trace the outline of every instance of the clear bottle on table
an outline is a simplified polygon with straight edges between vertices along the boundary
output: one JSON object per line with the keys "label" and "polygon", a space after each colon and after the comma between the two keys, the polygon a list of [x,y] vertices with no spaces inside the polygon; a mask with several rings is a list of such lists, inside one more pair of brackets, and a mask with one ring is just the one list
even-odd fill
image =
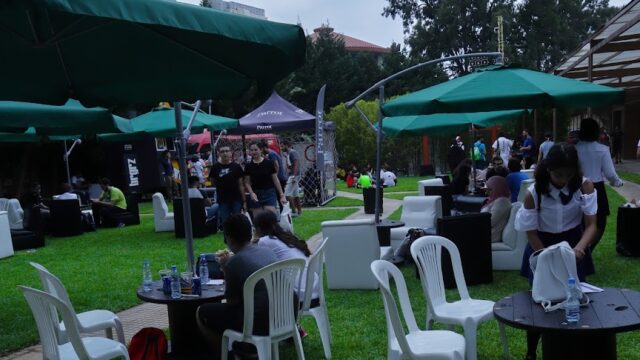
{"label": "clear bottle on table", "polygon": [[143,290],[144,292],[148,292],[152,290],[152,278],[149,260],[145,259],[143,263]]}
{"label": "clear bottle on table", "polygon": [[200,255],[199,276],[201,283],[202,288],[204,289],[207,284],[209,280],[209,276],[208,265],[206,260],[206,256],[204,253]]}
{"label": "clear bottle on table", "polygon": [[171,298],[173,299],[177,299],[181,298],[181,285],[180,281],[181,281],[180,275],[177,270],[177,266],[172,264],[171,269]]}
{"label": "clear bottle on table", "polygon": [[567,297],[565,304],[565,313],[566,321],[570,324],[575,324],[579,322],[580,318],[580,302],[581,294],[576,283],[576,279],[572,277],[568,278]]}

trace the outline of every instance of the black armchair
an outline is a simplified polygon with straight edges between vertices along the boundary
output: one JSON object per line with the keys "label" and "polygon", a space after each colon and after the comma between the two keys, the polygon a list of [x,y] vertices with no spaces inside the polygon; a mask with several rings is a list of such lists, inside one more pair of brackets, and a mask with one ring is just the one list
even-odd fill
{"label": "black armchair", "polygon": [[[491,223],[491,213],[475,213],[456,216],[445,217],[437,219],[437,234],[451,240],[457,247],[459,251],[466,283],[468,285],[473,285],[492,282]],[[442,253],[443,278],[446,289],[455,288],[456,286],[450,259],[446,251]]]}
{"label": "black armchair", "polygon": [[126,196],[127,206],[127,211],[115,215],[116,223],[123,223],[127,226],[134,225],[139,225],[140,223],[139,209],[138,202],[138,194],[130,194]]}
{"label": "black armchair", "polygon": [[[200,238],[217,232],[217,219],[207,222],[205,210],[204,199],[198,198],[190,198],[191,212],[191,220],[193,235],[194,238]],[[183,208],[182,203],[182,198],[173,198],[175,238],[185,238]]]}
{"label": "black armchair", "polygon": [[25,224],[25,228],[21,230],[11,230],[11,239],[14,250],[23,250],[44,247],[45,243],[43,231],[43,226],[40,211],[40,206],[34,206],[28,210],[29,214],[27,223]]}
{"label": "black armchair", "polygon": [[50,227],[51,235],[56,237],[69,236],[74,236],[83,234],[82,216],[79,200],[54,200],[50,202]]}

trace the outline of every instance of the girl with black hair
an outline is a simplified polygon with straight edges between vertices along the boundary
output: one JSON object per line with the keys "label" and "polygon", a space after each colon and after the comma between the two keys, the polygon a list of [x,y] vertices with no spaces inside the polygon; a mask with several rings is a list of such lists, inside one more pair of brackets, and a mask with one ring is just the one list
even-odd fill
{"label": "girl with black hair", "polygon": [[[279,224],[277,215],[269,211],[264,211],[255,215],[253,223],[255,228],[255,234],[258,239],[254,241],[259,245],[269,248],[276,254],[278,261],[294,258],[304,259],[307,260],[311,253],[305,242],[299,239],[292,233],[284,230]],[[318,298],[318,288],[319,284],[318,279],[314,279],[314,286],[312,299]],[[296,292],[301,296],[304,292],[304,280],[301,285],[300,293],[297,288],[297,281],[296,284]],[[306,269],[301,275],[302,279],[306,279]]]}
{"label": "girl with black hair", "polygon": [[468,194],[470,181],[471,170],[470,166],[463,162],[454,170],[453,174],[453,178],[450,185],[452,195],[464,195]]}
{"label": "girl with black hair", "polygon": [[[530,186],[524,200],[524,205],[516,215],[515,227],[517,231],[525,231],[529,242],[523,254],[521,274],[529,279],[531,285],[533,277],[529,264],[529,257],[535,251],[566,240],[572,247],[576,258],[579,281],[585,281],[585,277],[594,273],[594,267],[589,248],[596,235],[597,192],[594,188],[593,183],[582,175],[577,152],[573,145],[565,144],[555,144],[550,149],[547,156],[538,166],[535,171],[535,184]],[[539,333],[528,331],[527,336],[528,349],[526,359],[535,359]]]}
{"label": "girl with black hair", "polygon": [[584,172],[584,176],[591,180],[597,192],[597,197],[598,209],[596,221],[597,232],[593,242],[591,244],[591,251],[593,251],[603,235],[606,227],[607,218],[610,213],[609,205],[604,183],[605,178],[609,180],[610,186],[619,187],[623,185],[622,180],[618,177],[613,164],[608,147],[598,142],[600,131],[598,123],[594,119],[586,118],[581,121],[579,136],[580,140],[576,146],[581,167]]}

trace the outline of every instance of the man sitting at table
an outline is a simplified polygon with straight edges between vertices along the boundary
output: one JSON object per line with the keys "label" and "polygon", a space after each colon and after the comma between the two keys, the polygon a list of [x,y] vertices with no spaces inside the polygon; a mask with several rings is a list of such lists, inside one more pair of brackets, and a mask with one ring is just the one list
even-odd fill
{"label": "man sitting at table", "polygon": [[[241,214],[231,214],[223,225],[224,233],[229,248],[235,255],[224,253],[218,256],[225,278],[225,293],[226,303],[211,303],[203,304],[198,308],[196,318],[201,331],[212,347],[214,360],[220,358],[221,352],[221,341],[222,335],[227,328],[242,332],[243,324],[243,291],[244,283],[251,274],[260,269],[277,261],[277,257],[270,248],[249,243],[252,237],[251,224],[246,216]],[[258,283],[255,289],[254,298],[254,313],[253,334],[258,335],[268,335],[269,330],[268,317],[268,297],[266,289],[263,283]]]}
{"label": "man sitting at table", "polygon": [[127,205],[125,197],[122,191],[116,187],[111,185],[109,178],[102,178],[100,184],[103,191],[101,194],[99,199],[92,199],[92,212],[96,220],[96,225],[109,226],[123,227],[126,225],[117,219],[117,214],[126,212]]}
{"label": "man sitting at table", "polygon": [[78,195],[70,191],[72,191],[71,185],[67,183],[63,183],[61,186],[63,193],[54,197],[55,200],[79,200]]}
{"label": "man sitting at table", "polygon": [[189,189],[188,193],[190,198],[198,198],[203,199],[205,209],[206,221],[208,222],[213,220],[216,218],[218,211],[218,204],[213,204],[210,198],[205,193],[200,190],[200,181],[198,176],[189,176]]}

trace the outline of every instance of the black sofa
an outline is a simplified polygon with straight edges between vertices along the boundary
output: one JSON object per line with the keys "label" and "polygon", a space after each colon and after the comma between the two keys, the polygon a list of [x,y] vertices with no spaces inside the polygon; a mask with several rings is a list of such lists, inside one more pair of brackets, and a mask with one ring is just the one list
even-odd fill
{"label": "black sofa", "polygon": [[40,206],[35,206],[27,210],[25,228],[21,230],[10,230],[13,249],[16,250],[23,250],[44,247],[45,245],[42,217],[40,213]]}
{"label": "black sofa", "polygon": [[[117,222],[125,224],[127,226],[136,225],[140,225],[139,206],[139,194],[130,194],[126,195],[127,207],[127,211],[122,213],[116,214],[115,218]],[[95,213],[94,216],[98,216]]]}
{"label": "black sofa", "polygon": [[52,236],[58,237],[73,236],[83,234],[82,216],[79,200],[52,200],[49,205],[50,213],[50,224],[49,228]]}
{"label": "black sofa", "polygon": [[[206,219],[204,199],[198,198],[190,198],[191,212],[191,220],[193,235],[194,238],[200,238],[217,232],[217,219],[207,222]],[[175,238],[185,238],[184,221],[182,198],[173,198]]]}

